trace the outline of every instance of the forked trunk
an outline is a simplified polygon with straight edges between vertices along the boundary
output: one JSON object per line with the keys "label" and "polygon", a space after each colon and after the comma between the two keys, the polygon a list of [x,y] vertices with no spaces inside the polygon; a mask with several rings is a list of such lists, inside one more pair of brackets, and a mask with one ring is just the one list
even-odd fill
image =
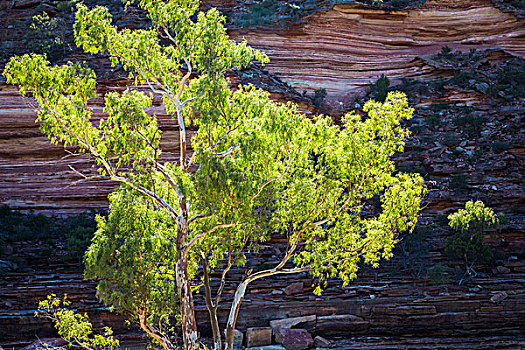
{"label": "forked trunk", "polygon": [[173,350],[177,348],[170,342],[169,338],[164,335],[160,333],[157,333],[148,323],[146,319],[146,315],[145,312],[141,312],[139,316],[139,322],[140,326],[146,333],[152,337],[157,341],[160,343],[164,350]]}

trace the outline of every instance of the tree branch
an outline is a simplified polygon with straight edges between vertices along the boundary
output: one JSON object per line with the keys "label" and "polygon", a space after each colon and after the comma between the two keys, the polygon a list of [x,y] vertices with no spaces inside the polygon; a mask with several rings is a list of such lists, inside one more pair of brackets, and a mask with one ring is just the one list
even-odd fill
{"label": "tree branch", "polygon": [[182,249],[182,254],[185,255],[188,253],[192,246],[194,246],[200,239],[205,237],[207,235],[214,232],[215,231],[222,228],[229,228],[242,225],[250,225],[258,227],[259,226],[255,224],[250,222],[245,222],[241,223],[237,222],[238,223],[218,224],[217,224],[211,228],[206,231],[200,233],[193,237],[191,241],[186,244]]}

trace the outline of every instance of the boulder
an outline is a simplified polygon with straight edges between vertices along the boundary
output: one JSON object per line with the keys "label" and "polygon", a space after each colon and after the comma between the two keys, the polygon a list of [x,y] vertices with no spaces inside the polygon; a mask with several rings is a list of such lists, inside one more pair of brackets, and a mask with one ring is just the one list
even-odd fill
{"label": "boulder", "polygon": [[364,332],[369,327],[369,323],[362,318],[358,316],[354,315],[345,314],[343,315],[339,315],[323,316],[317,317],[317,320],[315,329],[315,333],[321,335],[325,336],[329,336],[341,334],[347,334],[350,332],[354,333],[357,332]]}
{"label": "boulder", "polygon": [[310,333],[303,329],[280,328],[276,332],[276,342],[282,344],[286,350],[303,350],[307,349],[312,346],[314,342]]}
{"label": "boulder", "polygon": [[297,282],[291,284],[284,289],[284,293],[287,295],[289,295],[301,293],[304,291],[304,286],[303,282]]}
{"label": "boulder", "polygon": [[246,334],[246,345],[248,348],[252,347],[256,347],[268,345],[271,345],[272,341],[272,328],[268,327],[253,327],[247,329]]}
{"label": "boulder", "polygon": [[314,339],[314,346],[317,348],[327,348],[331,346],[332,344],[332,342],[320,336],[316,336]]}
{"label": "boulder", "polygon": [[508,297],[508,294],[504,291],[500,292],[499,292],[493,295],[490,299],[491,302],[496,303],[502,302],[504,300]]}
{"label": "boulder", "polygon": [[271,327],[274,331],[280,328],[291,328],[300,324],[307,323],[315,323],[316,319],[316,315],[307,315],[309,316],[304,316],[298,317],[288,318],[270,321],[270,325]]}
{"label": "boulder", "polygon": [[510,269],[506,267],[502,266],[497,266],[496,268],[497,272],[501,274],[505,274],[510,273]]}

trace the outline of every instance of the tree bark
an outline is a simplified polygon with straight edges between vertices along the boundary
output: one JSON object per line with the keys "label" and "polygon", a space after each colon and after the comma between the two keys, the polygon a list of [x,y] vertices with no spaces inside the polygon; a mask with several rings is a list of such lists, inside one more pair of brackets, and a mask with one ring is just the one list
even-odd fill
{"label": "tree bark", "polygon": [[142,312],[139,316],[139,323],[141,328],[149,335],[159,342],[163,348],[163,349],[167,350],[171,350],[176,349],[167,337],[163,335],[158,333],[148,324],[146,320],[146,316],[144,312]]}
{"label": "tree bark", "polygon": [[177,235],[177,260],[175,268],[176,280],[180,301],[181,322],[183,343],[183,350],[199,350],[199,343],[193,298],[188,270],[188,261],[187,254],[182,253],[184,245],[186,244],[189,230],[188,223],[188,209],[184,200],[181,203],[182,214],[179,217],[177,225],[178,230]]}
{"label": "tree bark", "polygon": [[238,286],[233,300],[228,319],[226,327],[226,337],[225,350],[233,350],[234,337],[235,333],[234,332],[237,319],[241,304],[245,294],[249,281],[250,280],[243,280]]}
{"label": "tree bark", "polygon": [[204,279],[205,295],[205,299],[207,308],[210,315],[210,321],[212,329],[214,348],[216,350],[222,350],[222,342],[218,320],[217,315],[217,309],[218,305],[213,302],[208,271],[208,266],[206,256],[201,252],[202,258]]}
{"label": "tree bark", "polygon": [[183,349],[188,350],[199,350],[199,341],[198,337],[196,319],[195,320],[194,305],[188,272],[187,257],[182,255],[178,260],[176,264],[176,277],[180,300],[182,333],[183,341]]}

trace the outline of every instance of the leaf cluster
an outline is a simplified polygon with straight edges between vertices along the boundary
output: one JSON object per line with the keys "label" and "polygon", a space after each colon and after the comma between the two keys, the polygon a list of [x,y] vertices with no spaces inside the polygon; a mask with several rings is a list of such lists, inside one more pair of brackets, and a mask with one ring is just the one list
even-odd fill
{"label": "leaf cluster", "polygon": [[104,334],[93,334],[92,325],[89,321],[87,314],[80,314],[68,308],[70,302],[66,300],[65,295],[63,301],[52,294],[44,300],[39,302],[38,311],[35,312],[35,316],[47,318],[54,322],[59,335],[67,341],[70,347],[73,346],[89,350],[104,349],[117,349],[119,346],[119,341],[114,339],[112,330],[108,327],[104,327]]}
{"label": "leaf cluster", "polygon": [[175,256],[177,252],[171,240],[176,230],[171,223],[170,216],[166,211],[157,209],[150,200],[125,187],[122,187],[110,195],[110,209],[108,217],[97,216],[98,229],[84,258],[86,279],[97,278],[100,282],[97,288],[99,295],[106,304],[116,306],[119,311],[127,312],[133,317],[146,316],[151,324],[160,324],[165,328],[169,326],[171,316],[177,312],[177,295],[174,272]]}
{"label": "leaf cluster", "polygon": [[486,264],[492,262],[493,258],[493,254],[490,248],[484,244],[484,237],[483,235],[486,230],[496,226],[500,223],[500,217],[490,208],[486,207],[482,201],[470,201],[465,204],[465,209],[461,209],[456,212],[449,215],[449,226],[457,232],[452,236],[447,239],[445,247],[445,254],[454,259],[459,259],[464,261],[466,265],[477,264]]}

